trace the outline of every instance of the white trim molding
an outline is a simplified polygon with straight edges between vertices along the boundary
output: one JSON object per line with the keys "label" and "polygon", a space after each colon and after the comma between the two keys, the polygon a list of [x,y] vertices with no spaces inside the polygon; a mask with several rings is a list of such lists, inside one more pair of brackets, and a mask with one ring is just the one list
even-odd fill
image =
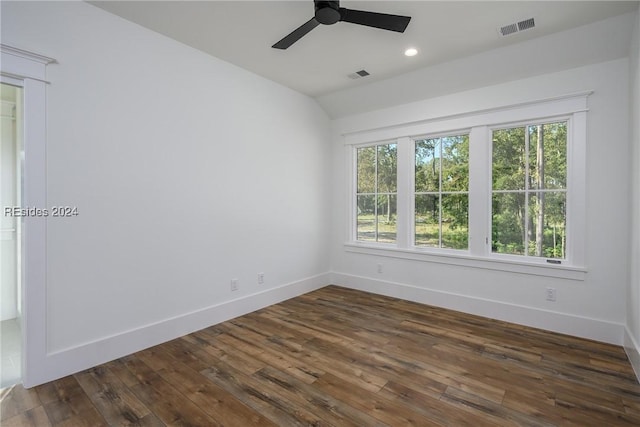
{"label": "white trim molding", "polygon": [[555,332],[622,346],[624,333],[624,324],[558,312],[453,293],[407,284],[373,279],[365,277],[337,272],[332,272],[332,281],[335,285],[434,306],[494,319]]}
{"label": "white trim molding", "polygon": [[1,61],[2,66],[0,71],[1,75],[9,78],[22,80],[27,78],[32,80],[49,83],[46,79],[46,65],[57,63],[55,59],[3,44],[0,44],[0,51],[2,56]]}
{"label": "white trim molding", "polygon": [[449,115],[430,117],[420,121],[408,122],[390,126],[346,132],[342,134],[345,145],[356,145],[389,140],[394,140],[398,138],[441,133],[445,133],[453,130],[468,129],[479,126],[488,126],[510,122],[527,121],[588,111],[587,99],[594,92],[590,90],[508,105],[503,105],[492,108]]}
{"label": "white trim molding", "polygon": [[56,63],[58,62],[54,59],[46,56],[31,52],[11,46],[4,44],[0,44],[0,50],[4,53],[8,54],[25,59],[31,60],[42,64],[47,65],[52,63]]}
{"label": "white trim molding", "polygon": [[32,378],[31,386],[54,380],[110,361],[214,325],[326,286],[330,283],[330,273],[321,274],[259,292],[236,299],[217,304],[182,315],[164,320],[76,346],[46,354],[39,378]]}
{"label": "white trim molding", "polygon": [[628,357],[630,363],[639,382],[640,382],[640,345],[636,342],[627,326],[625,330],[623,346]]}
{"label": "white trim molding", "polygon": [[485,257],[476,257],[461,251],[443,251],[439,252],[397,248],[391,245],[387,247],[359,242],[344,242],[344,251],[354,253],[426,262],[452,265],[490,270],[505,271],[523,274],[581,281],[585,281],[587,274],[587,269],[561,265],[547,265],[539,263],[527,263],[505,259]]}
{"label": "white trim molding", "polygon": [[[56,63],[54,59],[6,45],[0,45],[0,63],[1,81],[7,83],[23,87],[23,150],[24,162],[22,174],[23,184],[21,206],[43,207],[47,205],[46,180],[46,68],[48,64]],[[22,226],[22,272],[22,316],[22,379],[25,387],[30,387],[42,382],[47,377],[46,364],[47,359],[46,342],[47,338],[46,307],[46,267],[47,263],[46,242],[46,217],[25,217]]]}

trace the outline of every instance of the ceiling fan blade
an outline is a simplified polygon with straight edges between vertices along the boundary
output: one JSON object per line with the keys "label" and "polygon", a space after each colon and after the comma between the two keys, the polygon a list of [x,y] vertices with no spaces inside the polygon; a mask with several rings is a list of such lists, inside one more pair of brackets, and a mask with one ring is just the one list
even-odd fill
{"label": "ceiling fan blade", "polygon": [[311,19],[272,46],[272,48],[281,49],[286,49],[296,42],[305,35],[315,28],[319,23],[315,18],[311,18]]}
{"label": "ceiling fan blade", "polygon": [[398,32],[404,32],[412,17],[387,14],[381,13],[340,8],[341,21],[387,30]]}

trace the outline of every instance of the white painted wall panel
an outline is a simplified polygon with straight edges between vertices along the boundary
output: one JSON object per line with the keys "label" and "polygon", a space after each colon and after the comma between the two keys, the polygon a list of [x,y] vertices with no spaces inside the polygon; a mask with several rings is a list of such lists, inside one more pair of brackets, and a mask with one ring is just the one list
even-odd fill
{"label": "white painted wall panel", "polygon": [[[312,99],[107,13],[84,2],[2,2],[2,43],[57,58],[58,64],[48,66],[47,111],[47,194],[49,206],[65,205],[78,207],[78,217],[47,219],[47,350],[54,354],[246,296],[328,272],[329,191],[326,181],[330,151],[328,118]],[[230,293],[230,278],[239,278],[240,290]],[[265,273],[265,285],[257,285],[257,272]]]}
{"label": "white painted wall panel", "polygon": [[631,41],[630,56],[630,134],[631,154],[630,158],[631,174],[631,188],[630,197],[631,201],[630,244],[630,279],[627,297],[627,322],[628,334],[625,346],[638,378],[640,378],[640,12],[637,12],[635,26]]}

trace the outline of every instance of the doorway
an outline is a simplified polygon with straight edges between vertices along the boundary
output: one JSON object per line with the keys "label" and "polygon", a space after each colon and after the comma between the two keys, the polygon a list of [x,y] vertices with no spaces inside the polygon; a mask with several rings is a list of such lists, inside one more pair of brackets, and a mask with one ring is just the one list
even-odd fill
{"label": "doorway", "polygon": [[1,357],[0,374],[0,389],[21,382],[22,348],[22,290],[21,257],[22,223],[19,216],[13,214],[12,208],[21,206],[22,146],[22,88],[8,84],[0,83],[0,205],[2,209],[0,216],[0,353]]}

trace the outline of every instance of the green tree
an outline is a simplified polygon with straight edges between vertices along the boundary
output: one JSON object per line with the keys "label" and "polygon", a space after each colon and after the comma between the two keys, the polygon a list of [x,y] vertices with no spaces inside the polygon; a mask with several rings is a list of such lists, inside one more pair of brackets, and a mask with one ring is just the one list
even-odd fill
{"label": "green tree", "polygon": [[394,215],[396,215],[396,209],[395,198],[391,195],[397,193],[397,144],[388,144],[386,145],[381,145],[377,147],[377,192],[386,194],[381,194],[378,198],[379,211],[385,214],[387,223],[394,222]]}
{"label": "green tree", "polygon": [[450,229],[468,228],[468,202],[469,176],[469,139],[467,134],[462,136],[450,137],[442,138],[442,181],[441,185],[443,193],[453,192],[453,194],[442,195],[442,220],[448,223]]}
{"label": "green tree", "polygon": [[397,191],[397,144],[386,144],[376,146],[357,148],[357,207],[358,211],[357,228],[357,239],[362,240],[385,241],[395,241],[396,236],[395,225],[395,217],[397,213],[396,195]]}
{"label": "green tree", "polygon": [[457,249],[468,249],[468,196],[469,174],[469,140],[468,135],[446,137],[417,140],[415,146],[415,186],[416,244]]}
{"label": "green tree", "polygon": [[495,130],[493,134],[493,191],[492,240],[494,252],[549,257],[564,258],[566,205],[566,159],[567,131],[566,122],[558,122]]}

